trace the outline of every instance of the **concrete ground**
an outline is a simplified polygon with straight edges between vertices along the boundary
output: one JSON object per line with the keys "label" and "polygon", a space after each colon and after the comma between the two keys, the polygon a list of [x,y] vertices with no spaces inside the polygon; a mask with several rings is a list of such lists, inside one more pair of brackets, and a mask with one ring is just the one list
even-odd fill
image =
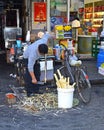
{"label": "concrete ground", "polygon": [[5,94],[12,91],[11,90],[9,86],[9,85],[13,85],[17,87],[19,87],[18,83],[17,83],[15,78],[8,76],[12,73],[14,73],[14,67],[11,65],[7,65],[4,61],[4,57],[0,58],[0,130],[36,130],[85,130],[103,130],[104,128],[104,120],[103,122],[104,116],[104,86],[103,81],[104,77],[99,74],[98,74],[96,66],[96,60],[84,60],[83,62],[88,68],[88,74],[91,81],[92,87],[92,98],[90,103],[86,105],[81,102],[80,101],[79,105],[70,109],[53,109],[36,112],[31,113],[31,112],[23,110],[18,108],[17,105],[13,105],[11,108],[6,101]]}

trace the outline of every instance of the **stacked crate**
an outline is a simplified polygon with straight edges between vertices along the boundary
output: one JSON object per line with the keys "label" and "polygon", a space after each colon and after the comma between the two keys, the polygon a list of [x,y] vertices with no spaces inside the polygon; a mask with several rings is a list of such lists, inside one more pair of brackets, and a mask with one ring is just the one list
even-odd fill
{"label": "stacked crate", "polygon": [[99,52],[101,41],[99,40],[92,40],[92,51],[91,49],[92,55],[91,53],[92,57],[97,58],[97,56]]}

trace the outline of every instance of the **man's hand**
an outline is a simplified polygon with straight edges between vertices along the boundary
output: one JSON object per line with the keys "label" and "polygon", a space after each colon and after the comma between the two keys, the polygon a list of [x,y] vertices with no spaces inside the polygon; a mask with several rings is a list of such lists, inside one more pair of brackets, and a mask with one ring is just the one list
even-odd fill
{"label": "man's hand", "polygon": [[34,78],[33,80],[32,78],[32,83],[35,84],[37,84],[37,80]]}
{"label": "man's hand", "polygon": [[40,32],[42,31],[38,32],[38,37],[41,38],[43,37],[44,33],[45,32]]}
{"label": "man's hand", "polygon": [[37,84],[37,82],[36,78],[34,74],[34,72],[30,72],[30,75],[32,79],[32,83],[35,84]]}

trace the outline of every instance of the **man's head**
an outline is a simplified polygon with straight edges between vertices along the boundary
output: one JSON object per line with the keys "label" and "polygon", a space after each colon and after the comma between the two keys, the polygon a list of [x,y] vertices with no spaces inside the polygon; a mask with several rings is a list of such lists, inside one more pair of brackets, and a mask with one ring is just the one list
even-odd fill
{"label": "man's head", "polygon": [[45,44],[40,44],[38,48],[40,54],[43,55],[47,54],[48,52],[48,46]]}

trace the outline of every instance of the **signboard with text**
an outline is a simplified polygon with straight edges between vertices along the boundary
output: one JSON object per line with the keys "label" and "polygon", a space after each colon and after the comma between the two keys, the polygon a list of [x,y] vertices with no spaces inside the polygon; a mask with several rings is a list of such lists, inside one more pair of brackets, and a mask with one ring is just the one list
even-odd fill
{"label": "signboard with text", "polygon": [[46,13],[47,11],[46,2],[34,2],[34,21],[37,22],[45,22],[46,20],[47,14]]}

